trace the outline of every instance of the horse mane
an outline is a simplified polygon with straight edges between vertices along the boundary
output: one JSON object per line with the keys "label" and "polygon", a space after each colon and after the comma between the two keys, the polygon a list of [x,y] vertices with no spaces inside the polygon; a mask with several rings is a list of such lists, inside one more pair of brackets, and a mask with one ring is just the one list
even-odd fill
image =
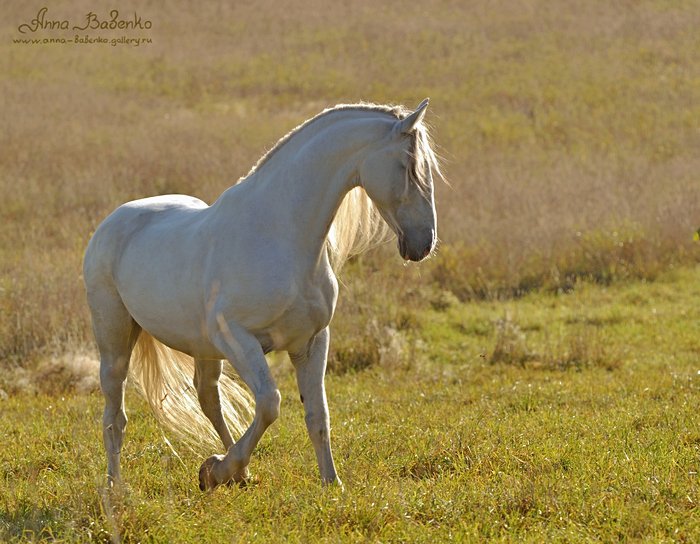
{"label": "horse mane", "polygon": [[[326,246],[331,265],[335,271],[339,271],[347,260],[391,239],[394,235],[382,218],[378,210],[362,187],[357,187],[348,192],[339,207],[329,231]],[[409,151],[410,160],[406,170],[407,182],[416,184],[421,190],[427,193],[431,189],[433,176],[443,178],[438,158],[433,150],[428,128],[422,121],[411,135]],[[341,104],[328,108],[294,128],[278,140],[276,144],[259,159],[244,179],[250,176],[269,161],[271,157],[298,133],[319,119],[338,112],[350,111],[373,112],[390,115],[397,120],[403,119],[413,112],[400,105],[381,105],[363,102],[355,104]]]}

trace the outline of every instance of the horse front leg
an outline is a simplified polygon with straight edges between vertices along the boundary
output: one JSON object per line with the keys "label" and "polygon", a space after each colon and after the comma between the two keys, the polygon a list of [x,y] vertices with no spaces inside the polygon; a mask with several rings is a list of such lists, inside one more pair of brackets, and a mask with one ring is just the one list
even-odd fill
{"label": "horse front leg", "polygon": [[226,455],[214,455],[205,460],[200,469],[199,476],[199,486],[201,490],[209,490],[229,481],[242,482],[249,478],[248,467],[252,453],[265,431],[279,417],[281,395],[271,374],[259,342],[251,333],[233,323],[225,321],[222,314],[215,315],[210,330],[212,342],[226,357],[234,367],[238,374],[251,390],[255,400],[255,413],[253,422],[240,439],[228,449]]}
{"label": "horse front leg", "polygon": [[342,483],[337,475],[331,451],[330,432],[330,422],[324,383],[330,336],[329,329],[325,328],[312,338],[305,350],[298,354],[289,353],[296,370],[297,382],[305,412],[305,420],[309,436],[314,448],[323,485],[336,484],[342,487]]}

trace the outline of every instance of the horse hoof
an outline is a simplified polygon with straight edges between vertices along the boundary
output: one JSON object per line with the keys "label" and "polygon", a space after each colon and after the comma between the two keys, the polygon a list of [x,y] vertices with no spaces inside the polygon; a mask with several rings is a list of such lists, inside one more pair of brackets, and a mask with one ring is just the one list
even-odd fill
{"label": "horse hoof", "polygon": [[199,489],[202,491],[209,491],[214,489],[223,482],[218,481],[214,473],[215,467],[221,463],[224,457],[221,455],[213,455],[205,460],[202,464],[199,471]]}
{"label": "horse hoof", "polygon": [[121,485],[121,481],[120,477],[108,474],[107,476],[106,483],[106,488],[110,490],[117,488]]}
{"label": "horse hoof", "polygon": [[322,483],[322,487],[326,489],[333,489],[338,490],[342,493],[346,492],[345,491],[345,487],[341,480],[336,476],[334,479],[329,481],[325,480]]}

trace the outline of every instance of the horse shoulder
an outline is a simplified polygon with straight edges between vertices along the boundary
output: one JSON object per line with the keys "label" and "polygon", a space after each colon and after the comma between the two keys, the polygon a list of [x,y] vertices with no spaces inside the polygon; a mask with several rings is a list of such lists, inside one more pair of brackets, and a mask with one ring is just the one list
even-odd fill
{"label": "horse shoulder", "polygon": [[333,317],[337,301],[339,288],[337,279],[330,265],[326,262],[322,262],[306,279],[303,283],[303,288],[299,290],[299,295],[293,306],[294,313],[305,316],[309,331],[313,335],[327,326]]}

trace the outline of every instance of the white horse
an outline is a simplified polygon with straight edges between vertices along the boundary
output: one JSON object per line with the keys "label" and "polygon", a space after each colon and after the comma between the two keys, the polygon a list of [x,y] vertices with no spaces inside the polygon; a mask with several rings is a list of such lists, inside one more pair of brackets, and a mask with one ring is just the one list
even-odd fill
{"label": "white horse", "polygon": [[[421,261],[433,251],[436,241],[436,216],[433,193],[433,175],[440,172],[423,121],[428,99],[412,112],[403,108],[362,104],[338,106],[320,113],[282,138],[243,179],[223,193],[210,207],[194,197],[175,195],[148,198],[123,204],[98,227],[89,244],[84,258],[84,276],[95,335],[101,358],[100,377],[105,400],[103,431],[110,485],[120,480],[120,453],[127,419],[124,408],[124,389],[133,348],[137,347],[130,370],[157,416],[176,432],[193,434],[200,442],[212,428],[200,414],[197,401],[227,451],[225,455],[214,455],[205,460],[199,472],[200,489],[212,489],[223,483],[245,481],[252,452],[267,427],[279,416],[281,396],[263,355],[273,350],[287,351],[295,368],[308,432],[316,454],[322,482],[340,484],[331,453],[329,417],[324,382],[329,342],[329,326],[335,307],[339,288],[334,271],[349,255],[362,251],[387,232],[381,217],[398,237],[399,252],[405,260]],[[222,375],[222,359],[227,359],[254,395],[254,420],[235,443],[226,420],[240,435],[253,405],[244,388]],[[193,374],[195,391],[188,385]]]}

